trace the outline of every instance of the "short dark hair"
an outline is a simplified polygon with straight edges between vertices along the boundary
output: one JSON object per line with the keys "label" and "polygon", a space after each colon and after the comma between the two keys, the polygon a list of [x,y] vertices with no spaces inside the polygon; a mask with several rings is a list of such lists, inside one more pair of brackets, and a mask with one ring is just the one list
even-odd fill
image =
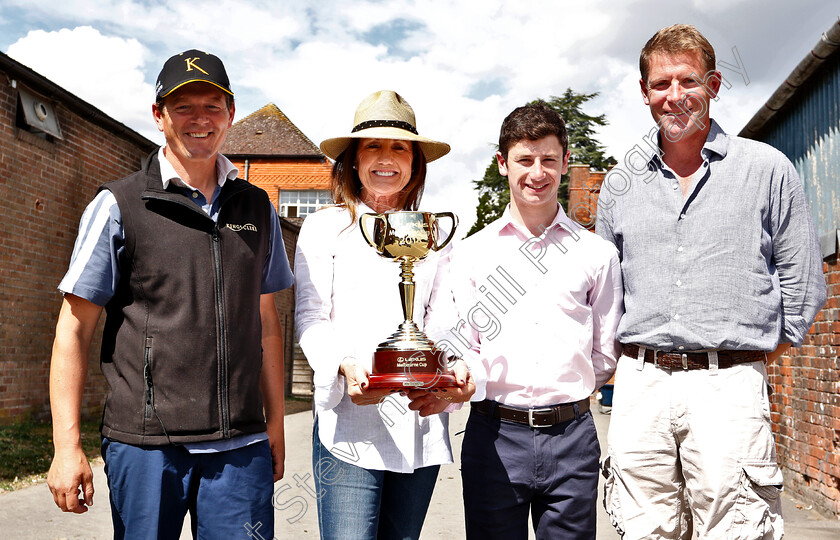
{"label": "short dark hair", "polygon": [[[681,53],[698,54],[707,73],[715,71],[716,58],[714,49],[708,40],[694,26],[686,24],[676,24],[661,29],[650,38],[641,51],[639,61],[641,77],[647,86],[651,57],[655,54],[665,54],[672,55]],[[701,77],[707,74],[696,74]]]}
{"label": "short dark hair", "polygon": [[507,159],[509,149],[521,140],[535,141],[554,134],[558,139],[565,153],[568,149],[568,135],[565,123],[560,114],[543,100],[538,100],[515,109],[504,120],[501,127],[499,141],[499,151],[504,159]]}

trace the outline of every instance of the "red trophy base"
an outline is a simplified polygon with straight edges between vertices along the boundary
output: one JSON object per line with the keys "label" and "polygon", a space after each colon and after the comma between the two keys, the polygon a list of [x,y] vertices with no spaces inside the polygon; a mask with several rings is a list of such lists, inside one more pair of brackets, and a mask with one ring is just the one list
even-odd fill
{"label": "red trophy base", "polygon": [[456,379],[446,367],[445,354],[441,351],[420,351],[378,350],[374,353],[373,364],[373,372],[369,377],[370,389],[379,389],[407,390],[416,389],[424,389],[436,392],[438,388],[457,387]]}

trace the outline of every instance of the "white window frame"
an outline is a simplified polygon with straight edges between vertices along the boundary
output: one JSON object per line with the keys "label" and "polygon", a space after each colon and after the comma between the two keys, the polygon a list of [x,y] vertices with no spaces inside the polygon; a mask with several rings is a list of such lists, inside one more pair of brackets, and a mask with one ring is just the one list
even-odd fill
{"label": "white window frame", "polygon": [[[328,205],[333,204],[330,192],[329,190],[284,190],[280,189],[278,197],[281,217],[303,218]],[[314,200],[311,199],[314,194]],[[284,194],[286,199],[284,202]]]}

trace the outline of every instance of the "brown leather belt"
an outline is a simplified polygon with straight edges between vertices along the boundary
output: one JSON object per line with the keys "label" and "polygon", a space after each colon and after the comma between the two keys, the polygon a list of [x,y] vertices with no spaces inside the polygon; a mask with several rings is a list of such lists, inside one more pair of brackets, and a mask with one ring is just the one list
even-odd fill
{"label": "brown leather belt", "polygon": [[578,414],[582,415],[590,409],[590,402],[588,398],[581,401],[542,408],[515,408],[489,400],[470,403],[472,409],[482,414],[503,420],[527,425],[533,428],[545,428],[569,421],[576,417],[573,405],[578,405]]}
{"label": "brown leather belt", "polygon": [[[708,352],[693,352],[685,353],[656,351],[652,349],[645,349],[644,361],[668,369],[694,370],[699,369],[709,369]],[[764,361],[766,356],[764,351],[733,351],[721,350],[716,352],[718,357],[718,368],[725,369],[737,364],[748,363],[756,361]],[[639,352],[639,346],[632,344],[624,344],[623,349],[623,354],[637,359]]]}

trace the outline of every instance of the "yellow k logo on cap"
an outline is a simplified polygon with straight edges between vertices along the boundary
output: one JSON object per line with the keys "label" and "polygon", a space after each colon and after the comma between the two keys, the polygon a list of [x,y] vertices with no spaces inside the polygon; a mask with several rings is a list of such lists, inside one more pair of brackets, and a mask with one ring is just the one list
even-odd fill
{"label": "yellow k logo on cap", "polygon": [[193,58],[186,58],[185,61],[187,65],[186,71],[190,71],[194,68],[208,76],[210,75],[195,62],[200,59],[197,57]]}

